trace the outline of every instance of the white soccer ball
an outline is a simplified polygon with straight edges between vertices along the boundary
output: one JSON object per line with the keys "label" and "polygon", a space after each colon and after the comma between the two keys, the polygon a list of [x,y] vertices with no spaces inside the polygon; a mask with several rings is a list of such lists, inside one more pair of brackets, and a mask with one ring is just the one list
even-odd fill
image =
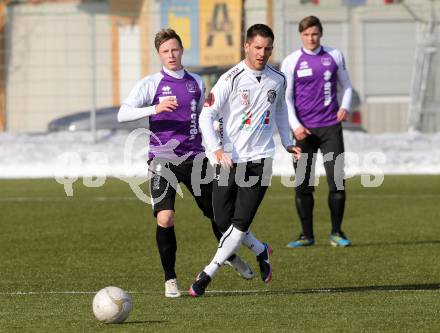
{"label": "white soccer ball", "polygon": [[131,310],[132,306],[131,300],[129,294],[117,287],[110,286],[102,289],[98,291],[93,300],[93,312],[97,320],[104,323],[121,323],[126,320]]}

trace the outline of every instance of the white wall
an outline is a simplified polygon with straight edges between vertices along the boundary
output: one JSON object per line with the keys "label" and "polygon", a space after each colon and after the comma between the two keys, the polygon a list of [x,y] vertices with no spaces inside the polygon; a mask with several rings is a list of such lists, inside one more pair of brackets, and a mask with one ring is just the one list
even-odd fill
{"label": "white wall", "polygon": [[[88,110],[91,106],[92,92],[91,20],[89,14],[78,9],[78,5],[69,3],[57,4],[30,5],[25,4],[8,7],[8,22],[6,39],[8,52],[7,57],[7,131],[45,131],[48,122],[54,118],[81,110]],[[107,14],[97,14],[95,22],[96,42],[95,71],[96,79],[96,107],[111,105],[112,98],[111,65],[111,27]],[[92,12],[107,12],[107,3],[80,5]]]}
{"label": "white wall", "polygon": [[125,25],[119,27],[119,54],[120,96],[119,96],[121,103],[127,98],[129,93],[137,81],[142,77],[141,68],[141,54],[139,25]]}

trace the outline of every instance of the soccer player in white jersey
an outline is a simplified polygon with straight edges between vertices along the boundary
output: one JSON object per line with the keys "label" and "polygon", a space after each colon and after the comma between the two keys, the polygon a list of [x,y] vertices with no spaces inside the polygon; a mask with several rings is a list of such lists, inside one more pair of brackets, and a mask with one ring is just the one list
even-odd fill
{"label": "soccer player in white jersey", "polygon": [[[203,295],[207,286],[224,261],[238,250],[242,243],[254,252],[258,261],[263,282],[268,283],[273,275],[269,259],[272,250],[268,245],[260,241],[250,232],[249,228],[270,182],[272,158],[276,149],[273,138],[274,122],[277,125],[283,146],[291,153],[298,157],[300,150],[294,146],[291,136],[288,113],[284,97],[286,82],[284,75],[266,64],[273,50],[274,36],[272,30],[264,24],[256,24],[247,29],[245,46],[246,58],[219,78],[206,101],[200,116],[200,126],[207,150],[213,154],[213,159],[216,164],[216,175],[213,185],[213,204],[215,220],[223,234],[214,257],[209,265],[200,272],[189,289],[189,294],[195,297]],[[217,139],[213,123],[218,116],[221,120],[220,129],[220,143]]]}
{"label": "soccer player in white jersey", "polygon": [[[174,227],[174,206],[176,191],[166,174],[171,172],[178,181],[184,183],[194,197],[198,206],[206,217],[210,218],[214,235],[219,240],[222,235],[213,219],[212,198],[212,182],[207,184],[200,184],[201,195],[195,195],[192,182],[192,173],[196,164],[194,159],[201,156],[203,160],[200,178],[205,176],[209,164],[204,154],[201,135],[198,129],[198,117],[204,102],[204,88],[202,80],[197,74],[187,72],[182,65],[183,46],[179,36],[173,29],[164,29],[157,33],[155,39],[155,46],[163,66],[160,72],[146,77],[139,81],[121,107],[118,113],[118,121],[129,121],[149,117],[150,131],[154,134],[150,136],[149,157],[149,169],[154,175],[150,183],[150,190],[153,201],[153,213],[157,221],[156,237],[159,253],[165,276],[165,297],[177,297],[181,295],[177,283],[175,267],[177,245]],[[243,278],[250,279],[254,275],[250,267],[237,256],[231,255],[226,263],[234,267]]]}
{"label": "soccer player in white jersey", "polygon": [[[329,237],[331,245],[341,247],[351,246],[351,241],[346,237],[341,228],[345,206],[344,158],[343,160],[344,146],[341,122],[347,119],[351,102],[352,88],[342,53],[336,49],[322,46],[320,42],[323,32],[322,24],[316,16],[307,16],[299,24],[299,32],[304,47],[288,55],[282,63],[281,69],[287,79],[286,102],[291,115],[294,115],[294,133],[297,140],[297,144],[307,156],[307,163],[294,162],[297,178],[303,180],[300,184],[296,184],[296,192],[295,201],[302,228],[299,238],[286,245],[293,248],[314,245],[313,218],[314,197],[314,170],[316,154],[319,148],[323,156],[329,190],[328,199],[332,229]],[[342,99],[339,105],[337,98],[338,83],[342,90]]]}

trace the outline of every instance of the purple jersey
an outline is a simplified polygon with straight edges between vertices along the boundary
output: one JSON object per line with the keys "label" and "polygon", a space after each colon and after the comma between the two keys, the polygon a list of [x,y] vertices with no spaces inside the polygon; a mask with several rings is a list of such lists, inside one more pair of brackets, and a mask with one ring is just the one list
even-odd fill
{"label": "purple jersey", "polygon": [[[198,120],[199,115],[198,104],[201,97],[201,91],[197,82],[192,76],[186,73],[182,79],[178,79],[171,76],[162,71],[163,77],[157,86],[156,92],[153,99],[152,105],[159,104],[161,100],[172,97],[177,100],[178,106],[174,112],[163,112],[150,117],[150,130],[156,135],[150,137],[150,159],[160,153],[160,147],[173,139],[177,140],[180,144],[174,149],[175,155],[182,156],[191,151],[191,158],[203,151],[201,135],[199,131]],[[159,147],[159,150],[154,150]]]}
{"label": "purple jersey", "polygon": [[[293,100],[297,118],[306,128],[313,128],[330,126],[338,123],[337,116],[339,105],[337,98],[337,93],[338,83],[342,80],[348,80],[348,85],[351,87],[342,54],[338,50],[322,47],[317,54],[307,53],[302,49],[296,51],[288,56],[283,63],[283,71],[289,79],[293,80],[293,84],[288,85],[288,89],[293,89]],[[349,109],[349,105],[345,107]]]}
{"label": "purple jersey", "polygon": [[199,129],[198,120],[201,108],[203,107],[204,96],[202,95],[203,85],[201,78],[197,75],[185,71],[182,78],[177,78],[170,75],[163,70],[153,75],[146,77],[138,83],[124,103],[134,107],[141,107],[155,105],[159,104],[163,100],[169,98],[175,99],[179,106],[172,112],[163,112],[149,116],[150,129],[153,134],[150,135],[149,158],[159,157],[166,158],[180,157],[189,153],[188,159],[192,159],[198,154],[204,151],[202,144],[202,138]]}

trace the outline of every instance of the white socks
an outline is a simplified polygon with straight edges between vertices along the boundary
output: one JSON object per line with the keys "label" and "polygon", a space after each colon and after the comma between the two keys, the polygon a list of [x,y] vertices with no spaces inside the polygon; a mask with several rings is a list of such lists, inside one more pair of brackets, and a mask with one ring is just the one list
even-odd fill
{"label": "white socks", "polygon": [[[233,254],[238,251],[246,235],[246,233],[236,229],[232,224],[228,229],[223,235],[219,243],[218,249],[213,259],[209,265],[205,267],[204,271],[212,278],[218,270],[223,263]],[[264,251],[264,245],[262,245],[263,249]],[[255,237],[251,236],[255,239]]]}
{"label": "white socks", "polygon": [[251,250],[257,255],[261,254],[265,249],[265,247],[263,243],[257,239],[249,229],[245,234],[245,236],[243,240],[243,244]]}

